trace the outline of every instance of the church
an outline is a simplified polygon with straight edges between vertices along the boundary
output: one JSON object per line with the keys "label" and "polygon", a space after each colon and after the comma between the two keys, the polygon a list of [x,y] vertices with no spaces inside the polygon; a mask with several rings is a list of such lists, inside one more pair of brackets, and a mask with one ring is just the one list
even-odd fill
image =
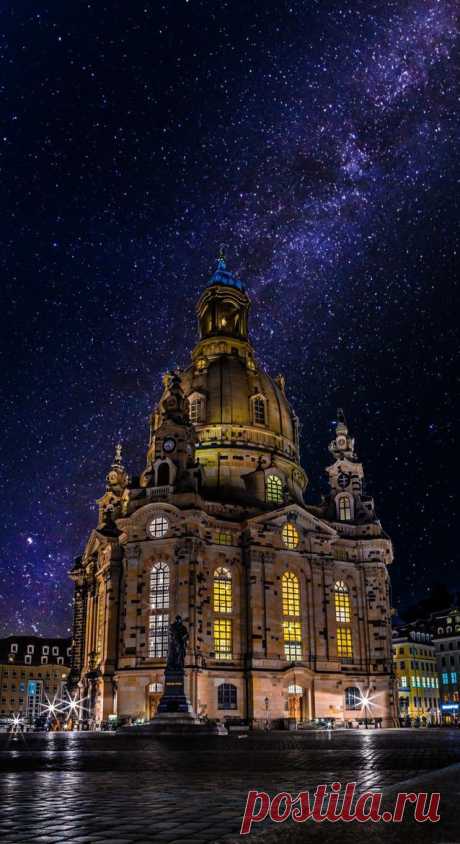
{"label": "church", "polygon": [[229,271],[222,255],[196,306],[199,334],[188,368],[164,375],[162,397],[152,413],[145,465],[138,476],[126,472],[119,445],[106,478],[106,490],[98,502],[100,516],[70,574],[75,586],[71,688],[88,699],[92,717],[97,724],[110,718],[148,720],[154,716],[163,689],[170,623],[180,614],[189,634],[185,663],[186,691],[196,715],[213,719],[241,718],[254,727],[277,727],[331,718],[337,723],[378,717],[386,727],[394,723],[395,708],[391,645],[389,565],[393,559],[392,544],[376,516],[373,499],[364,492],[364,474],[342,410],[338,412],[334,440],[329,444],[328,493],[315,507],[303,502],[308,479],[299,457],[299,421],[287,398],[283,375],[273,378],[260,366],[248,334],[250,300],[244,283]]}

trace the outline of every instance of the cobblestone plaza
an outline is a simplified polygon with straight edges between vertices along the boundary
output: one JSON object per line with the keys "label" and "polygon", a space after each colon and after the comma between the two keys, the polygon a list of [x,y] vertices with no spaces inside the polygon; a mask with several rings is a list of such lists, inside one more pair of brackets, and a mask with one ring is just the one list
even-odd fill
{"label": "cobblestone plaza", "polygon": [[[0,737],[1,790],[0,803],[0,836],[4,844],[77,844],[155,842],[211,842],[235,840],[238,836],[248,790],[253,788],[274,794],[282,790],[296,793],[323,783],[357,781],[359,793],[369,788],[384,789],[422,774],[430,775],[460,761],[460,730],[367,730],[355,731],[278,733],[192,739],[128,737],[110,733],[55,733]],[[382,824],[382,836],[387,836],[390,828]]]}

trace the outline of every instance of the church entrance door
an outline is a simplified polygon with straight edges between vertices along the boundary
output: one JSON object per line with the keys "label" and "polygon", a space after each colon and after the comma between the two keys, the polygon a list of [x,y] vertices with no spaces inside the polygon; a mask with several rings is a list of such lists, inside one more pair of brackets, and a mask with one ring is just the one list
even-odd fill
{"label": "church entrance door", "polygon": [[305,712],[304,691],[303,687],[293,684],[288,687],[288,709],[289,717],[293,718],[297,721],[301,721],[305,719]]}
{"label": "church entrance door", "polygon": [[148,689],[148,716],[149,720],[153,719],[157,711],[160,700],[163,692],[163,686],[159,683],[150,683]]}

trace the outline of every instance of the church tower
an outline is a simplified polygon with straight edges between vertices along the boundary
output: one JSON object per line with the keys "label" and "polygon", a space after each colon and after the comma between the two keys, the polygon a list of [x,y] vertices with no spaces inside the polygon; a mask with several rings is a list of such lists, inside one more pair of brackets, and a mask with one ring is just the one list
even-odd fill
{"label": "church tower", "polygon": [[289,402],[284,377],[267,373],[259,362],[249,335],[250,300],[244,283],[229,270],[222,255],[197,304],[198,339],[187,367],[164,376],[162,394],[152,413],[146,459],[140,475],[127,475],[119,447],[107,477],[106,493],[99,500],[99,520],[71,574],[75,584],[75,604],[73,681],[90,700],[92,716],[98,723],[114,715],[120,720],[152,718],[162,692],[170,620],[180,614],[190,634],[185,668],[187,693],[198,715],[225,720],[242,717],[253,727],[286,726],[293,720],[333,719],[339,723],[376,716],[389,725],[394,717],[388,566],[392,560],[392,547],[363,488],[364,475],[342,411],[338,412],[335,437],[329,448],[333,462],[328,468],[329,494],[317,507],[304,504],[308,477],[299,459],[298,419]]}

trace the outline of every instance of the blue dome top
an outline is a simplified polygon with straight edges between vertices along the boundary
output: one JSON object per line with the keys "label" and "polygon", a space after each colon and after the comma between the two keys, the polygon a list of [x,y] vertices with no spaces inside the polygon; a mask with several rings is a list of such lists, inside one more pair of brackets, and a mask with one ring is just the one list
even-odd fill
{"label": "blue dome top", "polygon": [[224,258],[220,257],[218,260],[217,268],[210,279],[207,286],[211,286],[217,284],[234,287],[243,291],[247,288],[243,282],[235,277],[231,272],[226,269],[226,264]]}

